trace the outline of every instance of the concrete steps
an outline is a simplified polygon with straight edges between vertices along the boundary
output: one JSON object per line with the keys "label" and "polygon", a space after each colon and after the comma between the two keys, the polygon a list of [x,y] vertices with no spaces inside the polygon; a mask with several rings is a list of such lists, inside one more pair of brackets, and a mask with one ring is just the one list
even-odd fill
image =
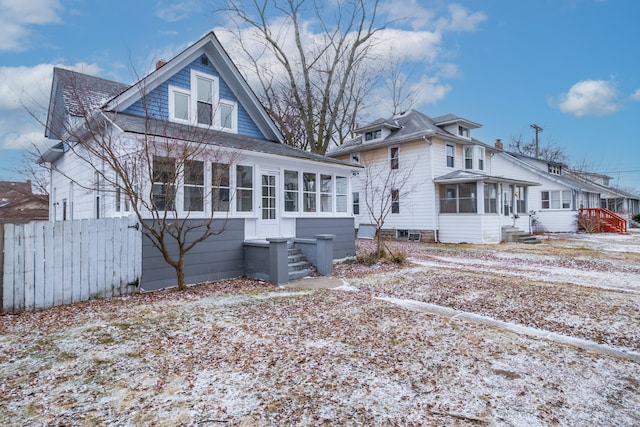
{"label": "concrete steps", "polygon": [[305,257],[299,249],[294,247],[288,249],[288,269],[289,281],[299,279],[306,277],[310,275],[315,271],[312,265]]}
{"label": "concrete steps", "polygon": [[525,232],[515,227],[509,226],[502,226],[502,240],[508,242],[514,242],[528,244],[537,244],[542,243],[540,239],[530,233]]}

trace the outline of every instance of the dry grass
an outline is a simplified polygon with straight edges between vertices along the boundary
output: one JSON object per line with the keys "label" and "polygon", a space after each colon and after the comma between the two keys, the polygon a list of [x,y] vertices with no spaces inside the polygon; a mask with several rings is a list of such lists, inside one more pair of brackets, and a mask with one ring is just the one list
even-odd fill
{"label": "dry grass", "polygon": [[[0,317],[0,422],[4,425],[504,425],[640,425],[640,364],[626,357],[615,357],[483,324],[410,309],[378,298],[382,296],[425,302],[637,352],[640,326],[640,272],[638,253],[608,252],[570,240],[553,239],[542,245],[457,246],[398,244],[411,258],[403,267],[392,262],[367,266],[347,262],[336,266],[336,274],[346,279],[352,290],[298,290],[278,288],[262,282],[240,279],[196,286],[185,293],[166,291],[72,305],[39,312]],[[617,283],[605,283],[604,277],[613,277]]]}

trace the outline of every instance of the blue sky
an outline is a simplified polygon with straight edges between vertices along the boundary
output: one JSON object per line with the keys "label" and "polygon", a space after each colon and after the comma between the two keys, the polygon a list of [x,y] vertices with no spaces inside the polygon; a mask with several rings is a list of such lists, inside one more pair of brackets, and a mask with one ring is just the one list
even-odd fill
{"label": "blue sky", "polygon": [[[610,175],[615,185],[640,192],[640,140],[634,127],[640,117],[640,28],[636,21],[640,13],[640,3],[632,0],[462,0],[457,2],[405,0],[382,1],[381,17],[393,22],[384,33],[385,42],[380,45],[407,61],[413,83],[420,89],[415,108],[430,116],[452,113],[484,125],[473,132],[475,137],[491,145],[498,137],[507,145],[516,136],[529,141],[535,136],[531,124],[541,126],[540,143],[561,146],[570,155],[570,163],[586,163],[593,171]],[[48,101],[53,66],[61,66],[127,83],[150,69],[157,59],[171,57],[210,30],[215,30],[225,45],[223,14],[216,11],[221,1],[25,0],[0,0],[0,180],[21,180],[14,171],[26,145],[33,143],[45,147],[52,144],[44,139],[42,127],[27,112],[22,104],[41,116]],[[369,114],[387,117],[383,93]],[[241,63],[241,59],[226,45],[233,59]]]}

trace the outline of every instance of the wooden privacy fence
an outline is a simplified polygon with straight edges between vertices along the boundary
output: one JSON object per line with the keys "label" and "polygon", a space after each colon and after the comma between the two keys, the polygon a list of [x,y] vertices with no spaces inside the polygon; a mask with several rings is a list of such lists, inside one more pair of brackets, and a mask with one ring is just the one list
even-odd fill
{"label": "wooden privacy fence", "polygon": [[35,222],[27,224],[0,224],[0,259],[0,287],[0,296],[3,312],[17,312],[51,307],[70,303],[131,293],[138,290],[142,261],[142,233],[135,227],[131,227],[128,217],[53,222]]}

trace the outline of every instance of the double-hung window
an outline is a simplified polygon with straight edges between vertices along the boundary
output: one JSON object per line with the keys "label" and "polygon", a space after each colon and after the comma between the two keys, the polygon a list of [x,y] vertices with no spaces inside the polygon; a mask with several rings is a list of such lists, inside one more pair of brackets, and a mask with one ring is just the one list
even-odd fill
{"label": "double-hung window", "polygon": [[230,172],[228,164],[218,163],[212,163],[212,212],[228,212],[230,207]]}
{"label": "double-hung window", "polygon": [[236,210],[239,212],[251,212],[253,209],[253,168],[250,166],[236,165],[236,193],[237,197],[236,202]]}
{"label": "double-hung window", "polygon": [[400,195],[399,190],[395,189],[391,189],[391,213],[394,214],[399,214],[400,212]]}
{"label": "double-hung window", "polygon": [[478,170],[484,170],[485,149],[484,147],[477,147],[477,158]]}
{"label": "double-hung window", "polygon": [[332,212],[333,208],[333,186],[332,175],[320,174],[320,190],[321,212]]}
{"label": "double-hung window", "polygon": [[303,208],[304,212],[316,212],[316,174],[312,173],[304,172],[303,175]]}
{"label": "double-hung window", "polygon": [[474,160],[473,151],[474,151],[472,146],[465,146],[464,149],[464,153],[465,169],[473,169],[473,158]]}
{"label": "double-hung window", "polygon": [[515,189],[515,195],[514,193],[516,204],[517,212],[521,214],[527,213],[526,187],[522,186],[516,186]]}
{"label": "double-hung window", "polygon": [[197,97],[196,102],[197,116],[196,114],[198,124],[210,126],[213,124],[213,111],[214,89],[214,81],[211,79],[205,78],[201,76],[195,76],[196,88]]}
{"label": "double-hung window", "polygon": [[347,212],[347,177],[336,176],[336,212]]}
{"label": "double-hung window", "polygon": [[452,168],[454,167],[454,163],[455,149],[453,145],[446,144],[446,166]]}
{"label": "double-hung window", "polygon": [[174,158],[154,156],[152,168],[152,201],[155,208],[159,211],[167,211],[175,209],[175,192],[176,170],[176,163]]}
{"label": "double-hung window", "polygon": [[186,160],[184,163],[183,209],[185,212],[192,211],[203,211],[204,205],[204,162],[193,160]]}
{"label": "double-hung window", "polygon": [[390,168],[393,170],[397,170],[399,167],[399,147],[391,147],[389,151],[390,155]]}
{"label": "double-hung window", "polygon": [[360,209],[359,192],[354,192],[352,193],[353,213],[355,215],[359,215],[360,213]]}
{"label": "double-hung window", "polygon": [[285,212],[298,212],[299,183],[298,182],[298,171],[285,170],[284,175],[284,192],[285,208]]}

